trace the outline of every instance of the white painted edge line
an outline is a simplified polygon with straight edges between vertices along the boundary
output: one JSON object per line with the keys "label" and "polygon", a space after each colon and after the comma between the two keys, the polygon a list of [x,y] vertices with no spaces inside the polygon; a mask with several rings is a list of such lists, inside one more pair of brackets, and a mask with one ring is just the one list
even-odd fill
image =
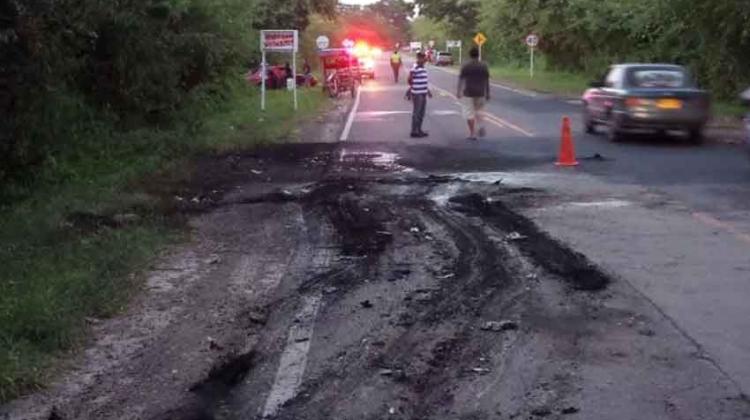
{"label": "white painted edge line", "polygon": [[349,115],[345,126],[340,138],[340,141],[344,141],[348,140],[352,125],[360,103],[361,94],[362,90],[360,87],[357,91],[356,98]]}
{"label": "white painted edge line", "polygon": [[[540,95],[531,91],[515,88],[508,86],[495,82],[491,82],[490,85],[492,86],[519,94],[523,96],[534,98]],[[434,68],[440,71],[451,74],[456,75],[460,74],[456,71],[451,69],[442,68],[437,66],[433,66],[430,68]]]}
{"label": "white painted edge line", "polygon": [[515,88],[494,82],[490,82],[490,86],[502,89],[528,97],[535,98],[539,96],[537,93],[525,90]]}
{"label": "white painted edge line", "polygon": [[268,418],[274,416],[283,404],[295,397],[301,383],[307,363],[307,358],[313,336],[315,320],[321,301],[321,296],[307,296],[304,301],[304,305],[296,316],[296,321],[290,329],[286,346],[281,356],[278,370],[271,391],[268,395],[263,413],[263,418]]}

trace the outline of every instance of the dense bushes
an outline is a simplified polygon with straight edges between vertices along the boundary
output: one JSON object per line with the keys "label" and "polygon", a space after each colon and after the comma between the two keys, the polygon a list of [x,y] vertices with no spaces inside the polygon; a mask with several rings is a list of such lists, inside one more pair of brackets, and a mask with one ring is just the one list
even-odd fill
{"label": "dense bushes", "polygon": [[[625,0],[613,1],[591,0],[480,0],[453,2],[446,0],[418,0],[429,17],[449,23],[455,35],[463,36],[476,30],[483,30],[491,40],[485,46],[485,57],[504,62],[515,62],[527,59],[527,51],[523,43],[526,33],[535,32],[541,36],[540,49],[549,65],[559,69],[580,71],[593,75],[603,72],[608,64],[615,62],[636,61],[676,62],[690,66],[703,84],[722,97],[732,97],[750,82],[750,5],[747,0]],[[460,25],[453,24],[455,14]]]}
{"label": "dense bushes", "polygon": [[249,64],[258,58],[257,28],[266,27],[295,27],[304,29],[313,10],[331,14],[335,6],[335,0],[296,0],[280,3],[269,0],[7,0],[0,3],[0,179],[0,185],[25,179],[42,165],[52,164],[63,153],[77,153],[79,142],[106,141],[101,135],[103,128],[119,130],[142,126],[171,124],[199,86],[204,93],[241,64]]}

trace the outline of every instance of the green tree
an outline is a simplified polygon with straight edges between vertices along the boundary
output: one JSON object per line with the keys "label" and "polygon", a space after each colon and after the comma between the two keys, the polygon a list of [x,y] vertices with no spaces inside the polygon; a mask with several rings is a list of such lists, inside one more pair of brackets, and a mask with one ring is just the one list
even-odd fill
{"label": "green tree", "polygon": [[477,27],[480,4],[480,0],[415,0],[415,4],[419,6],[420,14],[438,21],[442,21],[450,28],[451,32],[457,34],[469,32],[473,32]]}
{"label": "green tree", "polygon": [[0,182],[12,176],[21,177],[35,173],[31,169],[52,161],[60,153],[74,153],[88,131],[101,129],[103,124],[119,130],[150,124],[169,124],[191,100],[194,91],[219,93],[219,86],[223,78],[236,73],[239,67],[258,60],[258,30],[265,28],[288,28],[304,30],[313,12],[331,17],[335,14],[336,0],[293,0],[282,2],[262,0],[5,0],[0,3]]}

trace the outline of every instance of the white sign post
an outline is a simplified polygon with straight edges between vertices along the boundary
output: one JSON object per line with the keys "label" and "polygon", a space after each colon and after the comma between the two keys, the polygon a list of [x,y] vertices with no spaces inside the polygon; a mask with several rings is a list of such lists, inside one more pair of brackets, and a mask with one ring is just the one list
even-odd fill
{"label": "white sign post", "polygon": [[261,73],[262,71],[262,81],[261,110],[265,112],[266,106],[266,89],[267,67],[266,53],[271,52],[292,53],[292,72],[293,88],[294,110],[298,109],[297,85],[296,80],[296,55],[298,51],[299,38],[297,30],[262,30],[260,40],[262,56]]}
{"label": "white sign post", "polygon": [[481,62],[482,58],[482,48],[483,44],[487,42],[487,38],[482,32],[478,32],[473,39],[474,43],[478,45],[479,49],[479,59]]}
{"label": "white sign post", "polygon": [[458,48],[459,52],[459,65],[462,65],[462,41],[460,40],[449,40],[447,41],[446,42],[446,50],[449,50],[453,48]]}
{"label": "white sign post", "polygon": [[534,56],[535,50],[538,45],[539,41],[539,37],[534,34],[529,34],[526,38],[526,43],[530,50],[530,78],[534,78]]}

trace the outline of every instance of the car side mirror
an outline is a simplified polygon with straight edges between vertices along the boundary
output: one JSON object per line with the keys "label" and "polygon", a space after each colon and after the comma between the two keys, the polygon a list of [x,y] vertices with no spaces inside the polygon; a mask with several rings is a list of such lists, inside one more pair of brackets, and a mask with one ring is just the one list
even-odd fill
{"label": "car side mirror", "polygon": [[589,86],[592,88],[601,88],[605,87],[605,84],[601,81],[593,81],[589,83]]}

